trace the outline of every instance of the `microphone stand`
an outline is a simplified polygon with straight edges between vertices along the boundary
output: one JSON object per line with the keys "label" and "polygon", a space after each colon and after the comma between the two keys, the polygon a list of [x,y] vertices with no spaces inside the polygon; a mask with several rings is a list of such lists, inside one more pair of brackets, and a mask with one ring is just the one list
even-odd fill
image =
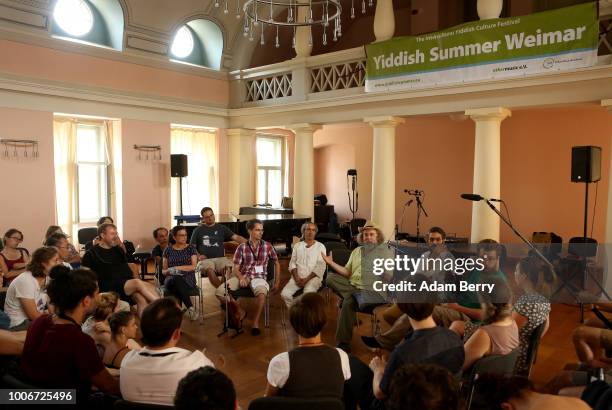
{"label": "microphone stand", "polygon": [[416,230],[417,244],[417,249],[421,248],[420,247],[420,220],[421,212],[426,216],[424,217],[428,217],[428,215],[425,209],[421,200],[421,191],[417,191],[414,195],[416,200],[417,208]]}
{"label": "microphone stand", "polygon": [[412,199],[404,203],[402,211],[401,216],[398,222],[395,226],[395,239],[398,240],[399,231],[402,227],[405,214],[406,208],[410,206],[413,201]]}
{"label": "microphone stand", "polygon": [[[489,199],[484,198],[485,203],[492,209],[507,226],[511,229],[513,233],[521,239],[534,253],[554,271],[555,271],[555,268],[548,258],[547,258],[528,240],[523,236],[503,214],[491,203]],[[566,280],[562,279],[563,281],[563,287],[567,287],[568,291],[578,304],[582,305],[579,298],[575,293],[575,289]],[[554,293],[556,294],[561,288],[560,288]],[[551,295],[551,297],[555,295]]]}

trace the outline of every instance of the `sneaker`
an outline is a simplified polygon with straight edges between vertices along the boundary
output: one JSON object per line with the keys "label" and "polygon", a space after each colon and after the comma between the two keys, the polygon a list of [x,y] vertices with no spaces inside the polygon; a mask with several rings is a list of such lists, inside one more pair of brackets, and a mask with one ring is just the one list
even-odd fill
{"label": "sneaker", "polygon": [[197,311],[193,308],[195,307],[191,307],[187,309],[187,314],[189,318],[191,321],[195,321],[199,319],[199,315]]}
{"label": "sneaker", "polygon": [[367,336],[361,336],[361,338],[363,342],[368,348],[375,349],[381,349],[382,347],[375,337]]}

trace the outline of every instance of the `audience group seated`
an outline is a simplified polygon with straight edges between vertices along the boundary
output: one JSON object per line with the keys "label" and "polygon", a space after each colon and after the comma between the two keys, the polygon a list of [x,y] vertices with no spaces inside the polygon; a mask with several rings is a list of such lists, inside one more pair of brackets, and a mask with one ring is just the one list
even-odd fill
{"label": "audience group seated", "polygon": [[[259,320],[267,300],[276,292],[289,310],[289,322],[297,337],[297,346],[270,358],[266,376],[265,395],[310,400],[324,397],[342,401],[347,409],[464,409],[474,393],[492,409],[586,409],[612,395],[607,384],[612,378],[612,332],[602,321],[590,321],[574,330],[573,339],[579,361],[551,379],[542,391],[536,391],[529,379],[531,364],[529,354],[534,335],[546,333],[549,327],[550,299],[558,282],[554,270],[532,254],[518,261],[511,276],[503,273],[501,245],[491,239],[479,242],[475,257],[483,258],[483,269],[466,272],[462,279],[471,284],[492,285],[491,292],[464,292],[454,300],[443,294],[424,300],[399,300],[379,310],[390,327],[386,332],[360,338],[374,354],[368,364],[352,354],[353,328],[358,324],[359,295],[366,287],[367,268],[361,265],[373,249],[387,249],[382,231],[371,221],[358,234],[358,244],[345,265],[339,265],[316,238],[318,230],[315,223],[306,223],[301,227],[302,241],[295,245],[289,261],[286,285],[281,289],[281,265],[273,245],[263,239],[263,223],[257,219],[247,222],[248,239],[215,222],[214,210],[205,206],[201,211],[202,221],[189,238],[186,227],[157,228],[152,232],[157,245],[151,254],[162,275],[157,285],[138,277],[137,270],[110,217],[99,218],[96,238],[88,244],[82,257],[59,226],[48,227],[43,246],[30,253],[20,246],[24,237],[17,228],[6,231],[0,256],[0,284],[6,288],[6,299],[0,315],[0,358],[15,356],[19,365],[15,376],[33,387],[77,389],[77,404],[83,408],[108,408],[119,399],[150,405],[174,406],[178,409],[239,409],[234,382],[203,351],[180,348],[184,315],[195,321],[202,312],[193,307],[192,296],[199,293],[198,278],[207,277],[223,307],[239,289],[249,289],[255,297],[251,336],[261,335]],[[326,284],[340,301],[334,347],[324,342],[321,334],[328,320],[326,300],[317,292]],[[440,226],[429,229],[424,258],[446,261],[456,258],[446,245],[446,234]],[[485,358],[517,357],[513,373],[481,375],[476,381],[471,378],[474,368]],[[425,266],[407,279],[414,284],[451,283],[454,273],[445,269],[429,270]],[[226,258],[224,242],[238,242],[233,258]],[[240,318],[247,317],[246,311],[239,307]],[[6,370],[0,360],[0,378]]]}

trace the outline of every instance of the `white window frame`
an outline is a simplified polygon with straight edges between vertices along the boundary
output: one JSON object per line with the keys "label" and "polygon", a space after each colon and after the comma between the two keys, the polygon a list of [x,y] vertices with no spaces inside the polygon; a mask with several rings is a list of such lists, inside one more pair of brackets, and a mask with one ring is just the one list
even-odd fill
{"label": "white window frame", "polygon": [[[78,225],[82,226],[89,225],[96,222],[100,217],[110,215],[111,204],[110,201],[110,177],[107,147],[106,147],[104,124],[101,123],[77,122],[76,127],[75,150],[76,154],[75,163],[75,174],[74,188],[76,200],[75,201],[75,216]],[[103,214],[92,220],[81,220],[80,212],[79,177],[79,165],[88,165],[103,166],[104,176],[106,183],[105,201],[103,200],[105,208],[105,212]],[[85,127],[98,128],[98,131],[104,151],[103,153],[104,161],[79,161],[78,156],[78,145],[79,141],[78,134],[80,127]]]}
{"label": "white window frame", "polygon": [[[268,179],[269,171],[276,170],[281,170],[281,176],[280,180],[281,202],[286,193],[285,175],[286,173],[286,155],[287,151],[286,142],[286,137],[281,135],[276,135],[257,133],[256,136],[256,144],[259,139],[279,140],[281,144],[280,166],[260,166],[257,162],[256,167],[256,180],[257,184],[256,189],[256,196],[259,191],[259,170],[264,170],[266,175],[265,180],[265,198],[263,204],[270,204],[268,188]],[[282,204],[278,204],[279,208]],[[256,162],[257,160],[257,154],[256,156]]]}

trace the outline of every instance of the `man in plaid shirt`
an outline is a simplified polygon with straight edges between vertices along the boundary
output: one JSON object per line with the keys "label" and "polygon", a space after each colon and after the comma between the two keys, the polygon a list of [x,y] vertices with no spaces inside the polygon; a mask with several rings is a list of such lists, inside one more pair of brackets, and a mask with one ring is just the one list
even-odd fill
{"label": "man in plaid shirt", "polygon": [[[267,294],[270,290],[267,280],[267,267],[270,259],[275,260],[275,281],[271,292],[275,293],[279,289],[280,275],[280,266],[276,252],[270,243],[262,240],[263,232],[263,224],[259,219],[254,219],[247,222],[247,228],[249,235],[249,240],[245,243],[240,244],[236,250],[233,259],[233,268],[234,276],[227,281],[227,286],[231,292],[240,288],[250,287],[254,294],[257,300],[257,308],[253,322],[253,326],[250,333],[255,336],[260,335],[259,323],[259,319],[264,306]],[[225,296],[225,286],[218,286],[216,293],[217,297],[223,301]]]}

